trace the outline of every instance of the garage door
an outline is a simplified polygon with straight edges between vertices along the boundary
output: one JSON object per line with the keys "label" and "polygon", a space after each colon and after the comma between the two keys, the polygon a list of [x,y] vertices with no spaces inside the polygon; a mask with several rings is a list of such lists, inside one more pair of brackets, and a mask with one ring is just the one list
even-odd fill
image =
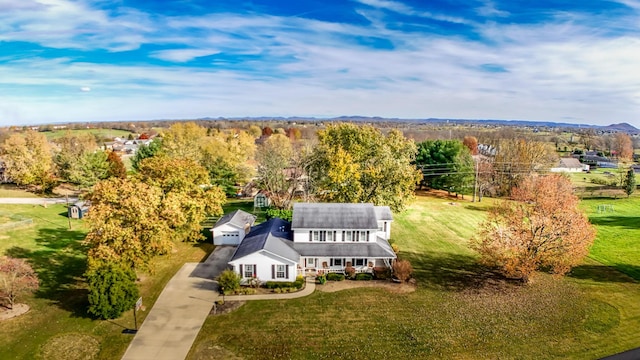
{"label": "garage door", "polygon": [[239,232],[237,231],[222,231],[220,235],[216,239],[216,245],[238,245],[240,242]]}

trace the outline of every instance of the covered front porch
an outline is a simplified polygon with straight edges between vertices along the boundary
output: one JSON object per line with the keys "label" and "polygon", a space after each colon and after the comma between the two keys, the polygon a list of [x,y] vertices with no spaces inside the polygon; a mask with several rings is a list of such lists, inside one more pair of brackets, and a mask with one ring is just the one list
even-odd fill
{"label": "covered front porch", "polygon": [[355,258],[333,257],[301,257],[298,266],[298,275],[309,276],[313,276],[330,273],[337,273],[346,274],[346,269],[350,267],[354,269],[356,273],[368,273],[373,274],[375,268],[391,268],[393,258]]}

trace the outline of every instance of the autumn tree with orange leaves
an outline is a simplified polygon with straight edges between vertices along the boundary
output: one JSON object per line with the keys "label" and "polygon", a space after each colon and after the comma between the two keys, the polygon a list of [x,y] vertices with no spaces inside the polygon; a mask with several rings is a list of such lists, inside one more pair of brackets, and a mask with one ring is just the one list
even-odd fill
{"label": "autumn tree with orange leaves", "polygon": [[463,143],[463,145],[469,149],[471,155],[477,155],[478,153],[478,141],[476,137],[472,136],[464,136]]}
{"label": "autumn tree with orange leaves", "polygon": [[0,306],[6,301],[8,309],[13,309],[16,300],[20,296],[37,291],[39,287],[39,281],[37,275],[33,269],[24,259],[19,259],[4,256],[0,258]]}
{"label": "autumn tree with orange leaves", "polygon": [[614,150],[620,160],[625,161],[630,161],[633,157],[634,148],[633,147],[633,143],[629,135],[622,133],[616,133],[613,140],[613,146],[612,150]]}
{"label": "autumn tree with orange leaves", "polygon": [[482,264],[500,268],[504,275],[511,278],[521,279],[524,283],[528,283],[530,278],[536,270],[549,270],[555,274],[564,275],[580,262],[586,256],[595,236],[595,231],[585,215],[578,207],[578,198],[574,195],[570,181],[564,176],[555,174],[546,176],[531,176],[524,179],[517,188],[512,189],[512,201],[504,201],[490,212],[487,220],[481,224],[478,234],[471,241],[471,247],[480,253]]}

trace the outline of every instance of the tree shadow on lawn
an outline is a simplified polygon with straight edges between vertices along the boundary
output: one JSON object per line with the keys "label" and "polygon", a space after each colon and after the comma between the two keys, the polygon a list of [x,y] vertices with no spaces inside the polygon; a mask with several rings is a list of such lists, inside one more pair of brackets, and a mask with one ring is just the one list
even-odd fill
{"label": "tree shadow on lawn", "polygon": [[574,267],[568,275],[572,278],[602,282],[632,283],[640,281],[640,266],[625,264],[617,264],[613,266],[601,265],[594,265],[585,264]]}
{"label": "tree shadow on lawn", "polygon": [[194,247],[201,249],[204,253],[203,257],[200,260],[200,262],[204,262],[211,254],[214,250],[215,246],[211,242],[205,241],[201,241],[203,242],[198,242],[193,244]]}
{"label": "tree shadow on lawn", "polygon": [[492,206],[483,207],[475,205],[465,205],[464,208],[468,210],[478,211],[483,212],[487,212],[493,208]]}
{"label": "tree shadow on lawn", "polygon": [[88,292],[85,286],[83,276],[86,269],[86,247],[82,244],[85,234],[79,231],[72,231],[62,228],[44,228],[39,230],[36,242],[41,248],[33,250],[15,246],[6,250],[6,256],[28,259],[38,275],[40,282],[40,289],[36,292],[37,297],[47,299],[61,308],[70,312],[77,317],[88,317],[86,310],[88,305],[87,296]]}
{"label": "tree shadow on lawn", "polygon": [[611,216],[602,217],[594,215],[589,218],[589,219],[592,224],[598,226],[603,226],[620,227],[626,229],[640,229],[640,217]]}
{"label": "tree shadow on lawn", "polygon": [[475,257],[469,255],[448,253],[442,253],[436,252],[429,254],[418,254],[414,253],[406,254],[402,254],[401,258],[406,259],[410,261],[414,270],[414,277],[417,279],[419,286],[437,290],[456,291],[500,291],[510,287],[523,285],[521,281],[507,278],[487,267],[480,265]]}

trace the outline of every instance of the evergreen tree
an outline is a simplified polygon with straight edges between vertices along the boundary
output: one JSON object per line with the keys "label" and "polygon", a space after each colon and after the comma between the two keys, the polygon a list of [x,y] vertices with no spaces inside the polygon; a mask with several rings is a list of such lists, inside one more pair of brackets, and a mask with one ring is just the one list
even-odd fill
{"label": "evergreen tree", "polygon": [[630,168],[628,171],[626,176],[624,180],[624,186],[625,192],[628,196],[628,197],[635,191],[636,187],[636,183],[635,174],[633,168]]}
{"label": "evergreen tree", "polygon": [[139,296],[139,291],[135,283],[136,277],[135,273],[131,268],[126,268],[119,264],[108,262],[99,262],[91,264],[86,274],[89,288],[89,313],[101,319],[114,319],[119,317],[124,312],[133,308]]}
{"label": "evergreen tree", "polygon": [[133,169],[137,171],[139,163],[143,160],[157,155],[160,151],[162,146],[162,138],[155,138],[152,142],[147,145],[140,145],[136,153],[131,159],[131,164]]}

